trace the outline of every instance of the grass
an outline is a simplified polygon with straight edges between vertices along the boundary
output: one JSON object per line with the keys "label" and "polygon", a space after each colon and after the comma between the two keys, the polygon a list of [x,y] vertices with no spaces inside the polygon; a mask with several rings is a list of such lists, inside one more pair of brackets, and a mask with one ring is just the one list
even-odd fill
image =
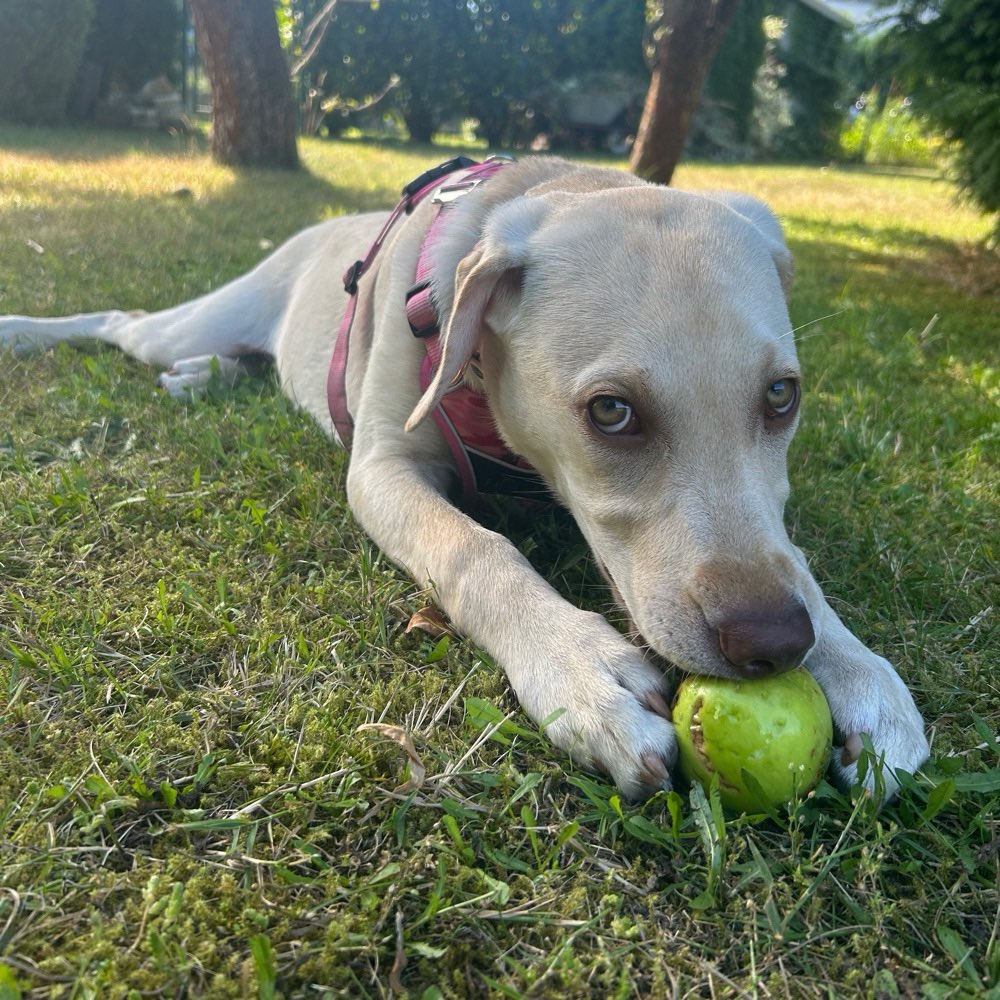
{"label": "grass", "polygon": [[[776,822],[722,816],[714,799],[694,790],[628,806],[601,780],[572,767],[521,717],[498,669],[468,641],[405,628],[427,599],[361,535],[343,501],[344,458],[263,379],[182,407],[155,391],[149,370],[97,345],[1,363],[0,417],[0,997],[276,996],[785,997],[976,997],[1000,995],[1000,711],[998,597],[997,259],[977,247],[990,224],[954,202],[951,187],[935,178],[816,169],[687,166],[678,184],[756,190],[782,213],[799,267],[793,306],[808,386],[805,422],[792,450],[790,523],[839,612],[863,638],[894,661],[913,690],[934,735],[932,765],[886,810],[825,784]],[[441,152],[350,143],[303,143],[308,173],[231,173],[180,141],[87,132],[0,129],[0,313],[164,306],[219,285],[309,221],[392,202],[400,186]],[[601,609],[607,600],[571,524],[501,508],[494,515],[568,595]]]}

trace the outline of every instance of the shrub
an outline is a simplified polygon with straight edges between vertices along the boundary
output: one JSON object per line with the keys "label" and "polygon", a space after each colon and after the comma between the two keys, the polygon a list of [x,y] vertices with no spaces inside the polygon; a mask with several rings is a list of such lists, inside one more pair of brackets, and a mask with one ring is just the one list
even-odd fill
{"label": "shrub", "polygon": [[997,213],[995,236],[1000,237],[1000,28],[996,0],[905,0],[889,40],[902,55],[902,72],[923,109],[956,144],[954,166],[958,182],[984,213]]}
{"label": "shrub", "polygon": [[926,167],[940,166],[943,158],[945,142],[925,117],[916,113],[908,98],[891,100],[881,111],[871,110],[871,103],[844,126],[840,138],[840,154],[845,160],[878,165]]}
{"label": "shrub", "polygon": [[68,96],[79,66],[93,12],[94,0],[34,0],[30,3],[0,0],[0,24],[4,25],[0,37],[0,119],[32,124],[56,121],[64,116]]}

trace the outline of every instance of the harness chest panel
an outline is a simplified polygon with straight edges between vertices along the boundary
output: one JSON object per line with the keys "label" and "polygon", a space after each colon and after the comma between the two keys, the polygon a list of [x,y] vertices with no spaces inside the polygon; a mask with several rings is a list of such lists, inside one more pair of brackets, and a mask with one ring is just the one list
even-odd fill
{"label": "harness chest panel", "polygon": [[[405,186],[401,198],[363,260],[359,260],[344,274],[344,286],[350,298],[337,335],[327,381],[328,405],[339,440],[349,450],[353,437],[353,419],[346,402],[346,377],[351,332],[357,307],[360,279],[367,272],[396,222],[434,191],[438,210],[422,243],[413,285],[406,296],[406,312],[413,334],[423,340],[426,350],[420,371],[420,390],[428,388],[441,358],[440,325],[429,282],[431,263],[430,252],[446,216],[447,206],[501,169],[509,161],[492,159],[482,164],[460,157],[437,166]],[[500,494],[538,500],[551,499],[545,483],[527,461],[511,452],[498,434],[486,396],[461,383],[450,390],[430,413],[452,452],[461,485],[462,501],[473,507],[484,494]]]}

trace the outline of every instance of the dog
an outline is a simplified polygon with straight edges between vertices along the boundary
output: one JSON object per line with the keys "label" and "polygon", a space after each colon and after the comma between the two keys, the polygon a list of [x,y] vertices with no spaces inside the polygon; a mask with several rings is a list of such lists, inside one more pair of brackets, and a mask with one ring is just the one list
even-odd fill
{"label": "dog", "polygon": [[[855,783],[864,740],[871,740],[889,795],[897,790],[895,771],[914,772],[929,754],[922,718],[895,669],[850,633],[830,607],[782,523],[788,487],[786,453],[798,421],[801,382],[787,306],[793,265],[778,222],[766,206],[747,194],[693,193],[657,186],[622,171],[539,157],[511,163],[454,161],[409,184],[396,211],[330,220],[300,232],[246,275],[196,300],[156,313],[114,311],[54,319],[0,318],[0,346],[33,350],[76,338],[98,338],[163,371],[160,384],[179,397],[219,376],[236,377],[249,356],[272,358],[283,392],[351,452],[346,492],[357,521],[386,554],[432,593],[453,624],[500,663],[524,712],[582,766],[603,771],[633,800],[670,787],[676,755],[664,661],[690,673],[753,679],[805,665],[827,696],[837,736],[831,764],[835,781]],[[511,542],[467,514],[488,447],[454,441],[447,406],[457,392],[479,411],[480,429],[499,436],[501,482],[526,475],[571,513],[642,644],[631,642],[600,615],[574,607],[545,581]],[[420,300],[434,330],[428,339],[407,305]]]}

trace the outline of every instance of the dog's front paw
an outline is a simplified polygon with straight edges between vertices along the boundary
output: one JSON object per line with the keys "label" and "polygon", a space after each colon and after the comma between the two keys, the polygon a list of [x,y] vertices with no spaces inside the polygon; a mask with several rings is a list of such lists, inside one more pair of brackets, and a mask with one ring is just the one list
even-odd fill
{"label": "dog's front paw", "polygon": [[614,679],[610,681],[600,701],[600,707],[578,704],[571,707],[546,729],[546,734],[581,765],[608,774],[626,798],[638,800],[672,787],[671,773],[677,758],[676,738],[665,699],[657,692],[649,691],[641,698]]}
{"label": "dog's front paw", "polygon": [[866,650],[869,658],[859,689],[840,690],[835,683],[827,694],[840,743],[833,749],[832,768],[835,777],[843,787],[850,787],[859,781],[858,764],[867,738],[876,757],[862,774],[864,785],[872,793],[884,788],[885,800],[891,799],[900,788],[894,772],[914,773],[929,755],[929,746],[925,733],[923,720],[909,692],[888,661]]}
{"label": "dog's front paw", "polygon": [[676,740],[665,695],[666,682],[662,673],[599,616],[588,615],[587,627],[556,646],[551,664],[538,661],[539,648],[532,649],[532,666],[520,669],[508,665],[507,672],[522,707],[533,720],[544,725],[544,734],[582,766],[607,773],[626,797],[637,800],[671,787],[670,773],[677,758]]}

